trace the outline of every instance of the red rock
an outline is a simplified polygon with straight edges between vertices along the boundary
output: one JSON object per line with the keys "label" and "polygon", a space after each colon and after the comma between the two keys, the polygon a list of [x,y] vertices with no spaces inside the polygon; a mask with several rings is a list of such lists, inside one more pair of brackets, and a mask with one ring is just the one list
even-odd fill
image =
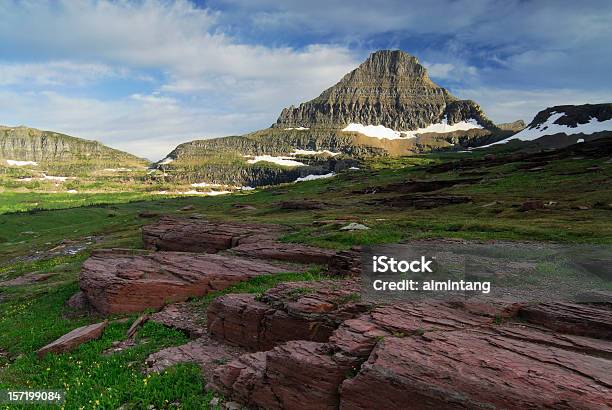
{"label": "red rock", "polygon": [[604,306],[598,307],[578,304],[564,303],[539,303],[541,304],[530,305],[522,307],[519,312],[519,317],[531,323],[538,324],[559,332],[590,337],[612,340],[612,310]]}
{"label": "red rock", "polygon": [[78,328],[68,333],[51,343],[43,347],[36,352],[37,356],[40,358],[49,353],[62,353],[67,352],[88,341],[99,338],[102,334],[108,322],[103,322]]}
{"label": "red rock", "polygon": [[93,307],[102,314],[106,314],[140,312],[148,308],[158,309],[169,303],[186,300],[191,297],[202,296],[211,291],[220,290],[237,283],[259,275],[275,273],[287,271],[281,267],[258,261],[212,254],[198,254],[171,252],[160,252],[148,254],[133,254],[119,250],[95,252],[84,264],[80,276],[80,287]]}
{"label": "red rock", "polygon": [[341,351],[348,355],[364,358],[368,356],[380,338],[391,336],[408,336],[421,334],[425,332],[434,330],[443,331],[453,331],[470,328],[485,327],[489,326],[494,320],[489,317],[476,315],[466,311],[451,308],[440,303],[426,302],[413,302],[382,306],[376,308],[369,312],[354,319],[343,322],[330,338],[329,341]]}
{"label": "red rock", "polygon": [[272,259],[281,260],[299,263],[328,264],[335,255],[337,253],[332,250],[313,247],[304,245],[275,242],[270,242],[263,241],[243,244],[231,249],[238,255],[248,257],[253,257],[263,259]]}
{"label": "red rock", "polygon": [[515,408],[593,409],[609,407],[612,403],[609,389],[612,384],[612,364],[610,360],[539,344],[519,341],[491,332],[468,330],[447,332],[428,332],[421,336],[399,338],[389,337],[380,342],[356,377],[345,381],[341,388],[341,409],[368,409],[372,408],[403,409],[408,407],[416,409]]}
{"label": "red rock", "polygon": [[250,405],[268,409],[337,409],[339,401],[338,386],[353,369],[354,362],[334,354],[329,345],[310,341],[291,341],[264,353],[245,355],[215,370],[211,387],[224,393],[233,399]]}
{"label": "red rock", "polygon": [[149,249],[188,252],[204,252],[213,253],[234,247],[240,244],[274,240],[285,230],[277,225],[234,223],[221,222],[217,223],[199,220],[171,217],[163,217],[155,224],[144,226],[142,229],[144,246]]}
{"label": "red rock", "polygon": [[207,315],[209,332],[214,336],[228,343],[244,347],[251,350],[260,350],[269,349],[281,343],[292,340],[326,341],[338,325],[344,320],[357,316],[366,310],[370,306],[359,301],[358,285],[356,281],[321,281],[317,282],[297,282],[283,283],[269,290],[261,297],[256,299],[254,295],[246,294],[233,294],[221,296],[210,304]]}
{"label": "red rock", "polygon": [[259,406],[266,409],[280,409],[281,405],[275,396],[270,385],[265,381],[266,363],[266,359],[268,352],[259,352],[243,355],[225,365],[219,366],[214,370],[212,380],[206,387],[223,393],[224,395],[242,403],[248,403]]}

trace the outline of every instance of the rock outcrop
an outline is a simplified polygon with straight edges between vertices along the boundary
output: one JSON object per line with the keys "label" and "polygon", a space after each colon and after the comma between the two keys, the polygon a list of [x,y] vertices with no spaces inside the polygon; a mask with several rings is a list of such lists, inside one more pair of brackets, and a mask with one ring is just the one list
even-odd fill
{"label": "rock outcrop", "polygon": [[39,162],[43,164],[51,164],[62,161],[85,167],[100,169],[106,167],[143,167],[147,165],[147,161],[132,155],[106,146],[96,141],[90,141],[50,131],[43,131],[22,126],[18,127],[10,127],[0,126],[0,165],[5,165],[2,159]]}
{"label": "rock outcrop", "polygon": [[[408,302],[378,306],[343,321],[327,341],[306,339],[279,344],[267,351],[246,354],[214,370],[214,376],[209,386],[248,406],[273,409],[294,408],[366,409],[370,408],[401,409],[409,407],[423,409],[452,408],[561,408],[593,409],[609,407],[612,403],[609,392],[612,385],[612,343],[608,334],[599,332],[596,338],[567,334],[574,326],[559,326],[559,322],[575,322],[575,319],[592,315],[610,325],[609,310],[580,305],[569,307],[555,303],[524,306],[513,302],[498,300],[487,302],[466,300],[460,303],[422,302]],[[537,326],[514,320],[521,308],[531,311],[531,316],[519,313],[522,319],[532,320]],[[250,324],[249,314],[234,322],[233,327]],[[285,292],[283,288],[268,292],[267,296]],[[315,293],[309,297],[319,300]]]}
{"label": "rock outcrop", "polygon": [[339,83],[324,91],[320,96],[297,107],[290,107],[283,110],[274,126],[279,128],[318,127],[342,129],[350,123],[380,125],[397,130],[414,130],[447,120],[450,125],[467,120],[475,120],[486,128],[496,129],[494,125],[484,114],[478,105],[472,101],[457,99],[446,90],[431,81],[425,68],[418,62],[417,58],[402,51],[381,50],[371,54],[365,62],[342,78]]}
{"label": "rock outcrop", "polygon": [[163,217],[156,223],[142,227],[143,242],[146,248],[156,250],[191,252],[200,252],[215,253],[221,250],[229,249],[243,244],[275,241],[284,230],[281,226],[275,225],[236,223],[224,222],[216,223],[202,220],[170,217]]}
{"label": "rock outcrop", "polygon": [[300,282],[284,283],[266,292],[260,298],[250,294],[230,294],[219,297],[212,302],[208,310],[208,328],[211,335],[218,339],[253,351],[269,349],[284,342],[294,340],[326,341],[342,321],[354,317],[368,309],[370,304],[360,303],[359,285],[355,280],[345,281]]}
{"label": "rock outcrop", "polygon": [[171,302],[183,301],[191,297],[202,296],[211,291],[220,290],[237,283],[259,275],[287,272],[287,268],[262,261],[212,254],[199,254],[179,252],[134,253],[133,251],[113,250],[95,251],[84,264],[79,279],[80,287],[89,302],[99,313],[106,314],[139,312],[149,308],[158,309]]}

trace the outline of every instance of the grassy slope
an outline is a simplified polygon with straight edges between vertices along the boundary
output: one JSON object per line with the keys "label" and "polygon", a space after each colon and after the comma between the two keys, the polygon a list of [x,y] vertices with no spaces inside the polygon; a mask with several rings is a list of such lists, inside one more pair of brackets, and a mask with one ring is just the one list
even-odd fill
{"label": "grassy slope", "polygon": [[[517,164],[496,165],[475,170],[485,178],[480,184],[451,187],[441,192],[473,196],[473,203],[449,206],[428,210],[388,208],[371,202],[394,194],[359,194],[354,192],[412,179],[450,179],[469,176],[451,172],[429,175],[423,165],[454,157],[438,156],[379,159],[364,170],[346,173],[331,179],[277,187],[252,193],[212,198],[194,197],[124,203],[0,215],[0,281],[30,272],[57,272],[48,282],[0,290],[0,362],[0,389],[10,387],[71,388],[66,408],[115,408],[126,402],[129,408],[143,408],[151,404],[159,408],[172,408],[177,401],[185,408],[206,408],[211,395],[203,391],[203,382],[195,366],[178,366],[163,374],[145,378],[140,371],[145,356],[161,347],[184,343],[183,334],[149,323],[139,336],[147,341],[133,349],[108,357],[99,354],[124,333],[128,324],[114,323],[100,340],[86,344],[69,354],[48,357],[40,361],[32,354],[35,350],[75,327],[96,320],[91,318],[65,319],[63,303],[77,288],[77,275],[87,251],[75,255],[53,256],[45,252],[65,240],[81,240],[89,235],[98,237],[97,247],[119,246],[140,247],[139,226],[152,221],[137,217],[138,211],[147,210],[174,213],[187,204],[193,204],[196,209],[191,212],[205,214],[207,218],[273,222],[287,224],[295,230],[284,239],[334,248],[346,248],[354,244],[394,242],[411,238],[434,237],[495,238],[612,243],[612,219],[606,205],[612,203],[612,165],[600,160],[566,160],[548,165],[538,171],[519,170]],[[279,281],[317,279],[316,271],[304,275],[288,274],[275,278],[259,279],[229,291],[260,292]],[[319,225],[312,222],[349,216],[373,228],[369,231],[351,233],[341,232],[331,225]],[[277,203],[283,200],[323,200],[327,205],[324,209],[309,211],[290,211],[278,209]],[[520,212],[516,206],[529,198],[559,202],[556,206],[547,210]],[[32,194],[11,193],[12,209],[19,209],[21,200],[32,199]],[[38,207],[55,207],[54,196],[40,196]],[[604,169],[571,175],[559,175],[571,171],[582,172],[594,164]],[[232,206],[237,203],[254,205],[256,210],[241,210]],[[203,308],[213,296],[195,302]],[[588,205],[590,210],[574,210],[577,205]],[[11,363],[2,355],[3,350],[12,358]],[[3,205],[7,194],[0,194]]]}

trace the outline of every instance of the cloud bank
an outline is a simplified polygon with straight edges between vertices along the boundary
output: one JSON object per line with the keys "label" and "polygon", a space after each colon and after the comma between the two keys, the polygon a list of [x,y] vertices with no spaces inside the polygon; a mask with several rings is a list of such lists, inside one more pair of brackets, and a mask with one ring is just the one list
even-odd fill
{"label": "cloud bank", "polygon": [[612,3],[605,1],[522,1],[468,0],[351,2],[331,1],[212,0],[203,4],[186,0],[111,0],[57,1],[11,0],[0,3],[0,116],[0,123],[10,125],[24,124],[94,139],[151,159],[159,159],[179,143],[193,139],[244,133],[271,125],[282,108],[314,97],[360,63],[372,51],[379,48],[400,48],[415,55],[429,68],[432,78],[462,98],[475,99],[495,121],[528,120],[539,110],[553,104],[611,101],[612,92],[608,74],[612,65]]}

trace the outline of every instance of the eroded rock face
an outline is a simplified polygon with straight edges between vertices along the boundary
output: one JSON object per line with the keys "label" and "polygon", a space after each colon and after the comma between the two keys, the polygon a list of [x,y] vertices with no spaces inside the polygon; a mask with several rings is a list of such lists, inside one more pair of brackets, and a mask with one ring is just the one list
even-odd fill
{"label": "eroded rock face", "polygon": [[365,311],[370,306],[359,301],[358,285],[356,281],[323,281],[321,282],[300,282],[284,283],[268,291],[260,299],[250,294],[232,294],[221,296],[211,303],[208,310],[208,329],[212,336],[231,344],[238,345],[253,351],[269,349],[279,344],[292,340],[326,341],[341,322]]}
{"label": "eroded rock face", "polygon": [[88,341],[99,338],[102,334],[107,325],[108,321],[103,322],[78,328],[68,333],[51,343],[43,347],[36,352],[38,357],[42,357],[49,353],[63,353],[71,350]]}
{"label": "eroded rock face", "polygon": [[446,120],[451,124],[466,120],[473,119],[486,128],[495,128],[494,124],[487,118],[477,104],[468,100],[459,100],[443,88],[432,82],[428,76],[427,71],[416,58],[402,51],[381,50],[371,54],[367,60],[356,69],[344,76],[339,83],[324,91],[320,96],[297,107],[290,107],[283,110],[274,126],[278,128],[309,127],[343,128],[350,123],[381,125],[397,130],[413,130]]}
{"label": "eroded rock face", "polygon": [[338,387],[355,365],[353,360],[334,354],[329,344],[307,341],[291,341],[269,351],[245,355],[215,370],[211,386],[241,402],[267,409],[334,409],[338,407],[339,397]]}
{"label": "eroded rock face", "polygon": [[[249,406],[267,408],[324,408],[359,409],[382,408],[388,409],[491,408],[542,408],[589,409],[610,407],[612,380],[612,343],[608,340],[563,333],[566,329],[556,323],[589,315],[610,324],[606,309],[596,309],[590,306],[553,304],[529,306],[547,312],[546,320],[536,315],[531,321],[551,328],[539,327],[514,320],[518,312],[528,307],[512,301],[496,300],[489,304],[481,300],[466,300],[457,302],[409,302],[378,306],[360,315],[344,320],[327,341],[297,340],[279,345],[268,351],[244,355],[216,369],[210,386]],[[274,293],[287,295],[283,288],[269,291],[267,303],[256,301],[264,315],[274,304]],[[246,315],[235,324],[250,325],[254,315]],[[287,307],[287,300],[280,297],[282,305]]]}
{"label": "eroded rock face", "polygon": [[277,225],[216,222],[170,217],[164,217],[155,224],[144,226],[142,229],[144,246],[149,249],[186,252],[202,252],[213,253],[235,247],[241,244],[273,241],[285,230]]}
{"label": "eroded rock face", "polygon": [[378,344],[355,378],[344,381],[341,390],[341,409],[385,408],[390,409],[403,409],[407,407],[418,409],[511,408],[554,408],[573,409],[604,408],[612,404],[609,393],[612,382],[610,361],[604,359],[540,344],[514,340],[491,331],[464,330],[451,332],[428,332],[421,336],[399,338],[395,337],[386,338]]}
{"label": "eroded rock face", "polygon": [[527,305],[520,309],[519,316],[523,319],[531,323],[537,324],[562,333],[612,340],[612,309],[603,306],[599,307],[593,307],[575,304],[558,302],[560,303],[543,303],[532,305]]}
{"label": "eroded rock face", "polygon": [[110,250],[96,252],[84,263],[80,276],[80,287],[93,307],[102,314],[139,312],[149,308],[157,309],[171,302],[183,301],[191,297],[204,295],[211,291],[220,290],[237,283],[259,275],[278,273],[288,270],[280,266],[274,265],[261,261],[211,254],[198,254],[178,252],[159,252],[147,254],[132,254],[132,251]]}

